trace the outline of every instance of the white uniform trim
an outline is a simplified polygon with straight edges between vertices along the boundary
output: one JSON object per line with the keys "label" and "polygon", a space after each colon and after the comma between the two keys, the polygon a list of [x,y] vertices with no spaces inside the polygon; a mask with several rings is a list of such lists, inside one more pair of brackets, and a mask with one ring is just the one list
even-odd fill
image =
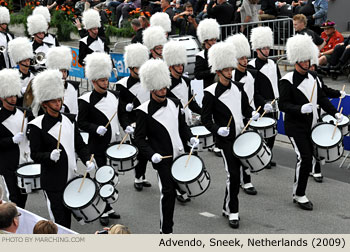
{"label": "white uniform trim", "polygon": [[[95,39],[90,45],[87,46],[93,51],[96,52],[104,52],[104,43],[98,36],[96,41]],[[88,36],[85,37],[80,40],[81,41],[87,45],[87,40]]]}
{"label": "white uniform trim", "polygon": [[266,76],[270,81],[274,94],[275,99],[276,98],[279,98],[278,81],[277,70],[275,62],[272,60],[268,59],[267,64],[264,65],[260,70],[260,72]]}
{"label": "white uniform trim", "polygon": [[[249,101],[251,107],[255,110],[256,108],[254,101],[254,84],[255,80],[251,73],[248,71],[247,70],[247,75],[243,77],[239,80],[236,80],[242,83],[244,83],[244,90],[246,93],[248,97],[248,101]],[[233,70],[232,77],[233,75],[232,80],[234,80],[235,72],[238,70]]]}
{"label": "white uniform trim", "polygon": [[295,174],[295,182],[293,184],[293,196],[296,195],[296,192],[299,180],[300,173],[300,169],[302,160],[300,152],[293,137],[289,137],[290,140],[297,156],[297,160]]}
{"label": "white uniform trim", "polygon": [[[181,83],[180,83],[174,87],[171,91],[181,102],[183,107],[185,106],[189,99],[188,92],[189,86],[188,88],[187,84],[183,78],[181,78]],[[190,110],[188,105],[185,109],[185,115],[186,123],[188,124],[191,122],[192,116],[191,110]]]}
{"label": "white uniform trim", "polygon": [[77,115],[78,113],[78,92],[71,83],[67,82],[67,89],[65,89],[64,98],[64,103],[68,108],[71,114],[73,114]]}

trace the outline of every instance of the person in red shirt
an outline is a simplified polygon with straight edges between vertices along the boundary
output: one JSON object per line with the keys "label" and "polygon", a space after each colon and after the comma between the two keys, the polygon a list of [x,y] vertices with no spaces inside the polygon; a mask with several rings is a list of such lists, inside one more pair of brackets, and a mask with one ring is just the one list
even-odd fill
{"label": "person in red shirt", "polygon": [[338,32],[335,28],[335,23],[331,21],[328,20],[324,23],[323,23],[321,28],[325,30],[321,33],[321,38],[325,39],[326,45],[321,49],[320,53],[319,58],[319,65],[326,65],[330,58],[333,52],[336,45],[343,42],[344,38],[341,33]]}

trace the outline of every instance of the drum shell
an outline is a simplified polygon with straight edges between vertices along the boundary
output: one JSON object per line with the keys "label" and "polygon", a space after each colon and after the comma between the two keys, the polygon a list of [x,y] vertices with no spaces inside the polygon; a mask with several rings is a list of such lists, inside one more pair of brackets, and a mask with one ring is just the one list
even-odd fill
{"label": "drum shell", "polygon": [[37,190],[41,190],[40,175],[40,173],[35,175],[25,175],[18,173],[18,170],[23,167],[35,163],[26,163],[19,165],[19,166],[15,173],[16,173],[17,181],[17,186],[22,190],[20,191],[24,194],[27,194],[32,193],[32,192]]}
{"label": "drum shell", "polygon": [[275,123],[271,125],[263,127],[256,126],[250,125],[249,124],[249,128],[255,130],[265,139],[270,138],[277,135],[277,122],[275,118]]}
{"label": "drum shell", "polygon": [[[103,200],[110,204],[111,204],[115,203],[118,199],[119,198],[119,194],[118,190],[114,187],[112,188],[114,188],[114,192],[109,196],[107,197],[103,197],[99,191],[99,194],[102,199]],[[101,186],[101,188],[100,191],[102,188]]]}
{"label": "drum shell", "polygon": [[[345,136],[349,134],[350,121],[348,116],[347,115],[348,121],[346,124],[338,124],[338,127],[341,131],[343,136]],[[327,121],[323,120],[325,119],[323,118],[329,114],[323,114],[322,117],[322,121],[325,122]],[[334,124],[336,121],[336,119],[334,119]]]}
{"label": "drum shell", "polygon": [[[199,135],[198,140],[199,138],[200,142],[198,146],[193,149],[199,151],[204,151],[204,150],[209,148],[215,145],[214,138],[212,134],[213,133],[211,133],[207,134]],[[199,126],[194,126],[190,128],[197,127]]]}
{"label": "drum shell", "polygon": [[103,166],[101,167],[96,171],[95,176],[95,180],[101,187],[106,184],[110,184],[114,186],[115,188],[119,182],[119,179],[118,174],[113,167],[110,168],[112,168],[114,173],[112,177],[107,181],[106,182],[98,181],[97,176],[97,175],[99,171],[103,167]]}
{"label": "drum shell", "polygon": [[[107,154],[107,150],[106,152],[106,155],[109,165],[115,169],[116,171],[123,172],[131,170],[135,168],[138,163],[137,154],[138,156],[138,150],[136,146],[130,144],[128,144],[132,146],[136,149],[136,153],[133,155],[129,157],[123,158],[119,158],[113,157]],[[115,146],[117,149],[117,145],[120,143],[118,142],[113,142],[115,143],[111,143],[108,148]]]}

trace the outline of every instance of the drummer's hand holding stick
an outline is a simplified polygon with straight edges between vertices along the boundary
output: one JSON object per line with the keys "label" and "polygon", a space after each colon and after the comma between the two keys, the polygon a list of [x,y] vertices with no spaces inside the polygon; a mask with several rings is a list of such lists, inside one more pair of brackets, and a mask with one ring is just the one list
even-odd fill
{"label": "drummer's hand holding stick", "polygon": [[336,127],[337,129],[339,122],[340,124],[343,119],[343,115],[342,114],[343,106],[340,111],[340,112],[335,114],[335,118],[337,119],[334,129],[332,136],[331,140],[332,138],[333,140],[336,131]]}
{"label": "drummer's hand holding stick", "polygon": [[252,112],[252,116],[241,132],[242,133],[245,131],[252,121],[253,120],[257,120],[260,116],[259,109],[260,111],[261,107],[260,105],[257,110]]}
{"label": "drummer's hand holding stick", "polygon": [[340,92],[340,96],[341,94],[338,104],[337,111],[339,111],[340,105],[343,98],[345,97],[346,93],[344,90],[345,90],[345,85],[343,85],[343,87],[341,91]]}
{"label": "drummer's hand holding stick", "polygon": [[22,124],[21,128],[21,132],[16,133],[12,139],[15,144],[18,144],[24,140],[24,134],[23,132],[24,128],[24,124],[26,115],[26,111],[25,109],[23,116]]}
{"label": "drummer's hand holding stick", "polygon": [[80,192],[86,178],[88,172],[93,171],[91,170],[95,169],[95,165],[94,154],[92,154],[90,160],[86,162],[86,170],[83,178],[79,188],[78,192]]}
{"label": "drummer's hand holding stick", "polygon": [[263,117],[266,113],[270,113],[273,109],[273,108],[272,106],[276,99],[275,99],[270,103],[266,103],[264,106],[264,111],[262,115],[261,115],[259,119]]}
{"label": "drummer's hand holding stick", "polygon": [[55,162],[56,162],[60,159],[60,155],[61,149],[59,149],[60,143],[61,134],[62,126],[62,122],[60,125],[58,139],[56,150],[55,148],[50,154],[50,159]]}
{"label": "drummer's hand holding stick", "polygon": [[199,138],[198,140],[199,135],[195,136],[197,137],[192,137],[190,140],[191,145],[192,145],[190,153],[186,162],[185,167],[187,167],[189,161],[192,154],[194,148],[198,146],[199,142]]}

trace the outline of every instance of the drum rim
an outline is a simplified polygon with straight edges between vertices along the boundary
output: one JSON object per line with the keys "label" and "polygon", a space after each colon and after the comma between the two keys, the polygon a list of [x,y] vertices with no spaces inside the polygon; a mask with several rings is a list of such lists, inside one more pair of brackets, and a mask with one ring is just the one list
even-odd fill
{"label": "drum rim", "polygon": [[[28,162],[26,163],[25,163],[18,165],[18,167],[15,172],[15,173],[17,177],[26,178],[40,178],[41,176],[41,164],[40,164],[33,162]],[[36,164],[40,165],[40,172],[39,174],[31,175],[26,175],[20,174],[16,171],[19,171],[17,170],[25,166],[29,165],[32,164]]]}
{"label": "drum rim", "polygon": [[320,122],[318,123],[312,127],[311,131],[311,135],[310,136],[312,144],[313,144],[320,147],[324,149],[329,149],[334,147],[338,145],[339,145],[340,141],[344,146],[343,141],[343,139],[344,137],[341,130],[337,127],[340,131],[341,135],[341,139],[336,143],[330,146],[324,146],[317,144],[313,141],[312,135],[312,131],[318,126],[322,124],[329,124],[333,126],[336,126],[334,125],[333,125],[327,122]]}
{"label": "drum rim", "polygon": [[[187,153],[183,153],[185,154],[182,154],[175,158],[172,163],[171,168],[171,175],[173,179],[177,182],[184,184],[183,181],[179,181],[175,178],[174,177],[172,172],[173,168],[173,164],[177,161],[176,160],[183,156],[188,155],[186,156],[190,155]],[[197,156],[195,156],[199,158],[202,164],[202,166],[203,168],[201,173],[195,178],[189,181],[185,181],[188,183],[196,181],[201,174],[205,171],[206,171],[206,170],[203,160],[202,161],[201,157]]]}
{"label": "drum rim", "polygon": [[[338,127],[340,128],[343,128],[347,126],[349,126],[350,122],[350,116],[348,116],[342,115],[347,118],[348,118],[348,122],[345,124],[341,124],[339,125],[338,123]],[[332,116],[333,118],[333,116],[327,113],[326,113],[322,115],[321,116],[322,123],[323,122],[329,123],[330,122],[323,121],[323,118],[327,116]],[[336,120],[335,117],[334,119]]]}
{"label": "drum rim", "polygon": [[201,135],[199,135],[199,139],[200,138],[211,136],[213,137],[213,134],[203,125],[197,125],[195,126],[190,126],[190,129],[196,127],[200,127],[198,126],[205,127],[209,132],[209,134]]}
{"label": "drum rim", "polygon": [[[94,178],[98,184],[104,185],[110,183],[108,182],[112,180],[116,177],[114,176],[117,176],[115,169],[111,166],[109,165],[105,165],[100,167],[96,170],[95,174],[95,178]],[[106,182],[99,182],[96,177],[97,172],[102,168],[106,166],[109,167],[114,171],[114,173],[111,179]]]}
{"label": "drum rim", "polygon": [[101,199],[105,200],[109,198],[109,197],[115,193],[118,195],[119,198],[119,191],[112,185],[111,185],[114,190],[114,192],[108,197],[103,197],[100,193],[100,192],[103,187],[104,186],[109,184],[104,184],[106,185],[101,186],[98,191],[99,195],[101,198]]}
{"label": "drum rim", "polygon": [[138,148],[134,145],[129,143],[122,143],[128,145],[135,147],[136,151],[136,153],[134,155],[130,156],[127,158],[118,158],[112,157],[107,154],[107,150],[111,147],[115,145],[117,145],[121,142],[119,141],[115,141],[117,142],[110,143],[107,148],[105,152],[106,157],[107,157],[112,160],[119,161],[128,160],[132,158],[137,157],[137,156],[139,152]]}
{"label": "drum rim", "polygon": [[[247,159],[252,157],[255,156],[262,147],[264,143],[264,139],[262,137],[257,131],[253,130],[247,130],[244,132],[239,134],[235,139],[232,145],[232,150],[235,157],[240,158],[245,158]],[[235,143],[239,136],[246,133],[247,132],[253,132],[259,135],[259,136],[261,140],[261,142],[259,148],[253,153],[248,156],[242,157],[243,156],[238,156],[234,151],[234,147],[233,147]]]}
{"label": "drum rim", "polygon": [[253,124],[249,124],[248,128],[249,126],[249,128],[258,129],[256,130],[260,129],[260,130],[269,128],[273,127],[276,128],[277,124],[277,120],[275,118],[267,117],[274,120],[274,123],[272,125],[266,126],[260,126],[262,127],[251,125]]}

